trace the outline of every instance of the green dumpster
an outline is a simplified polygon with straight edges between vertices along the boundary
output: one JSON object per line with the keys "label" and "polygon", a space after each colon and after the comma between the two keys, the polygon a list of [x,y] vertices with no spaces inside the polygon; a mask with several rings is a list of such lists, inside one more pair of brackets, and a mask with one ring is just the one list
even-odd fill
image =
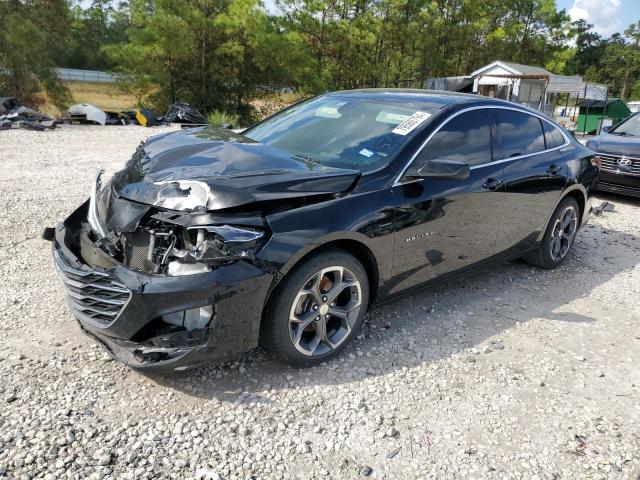
{"label": "green dumpster", "polygon": [[588,133],[590,134],[597,133],[600,123],[604,119],[610,119],[613,125],[631,114],[631,112],[624,102],[616,98],[609,98],[606,103],[606,109],[604,100],[592,100],[586,99],[581,101],[578,105],[579,109],[579,113],[576,125],[576,131],[582,133]]}

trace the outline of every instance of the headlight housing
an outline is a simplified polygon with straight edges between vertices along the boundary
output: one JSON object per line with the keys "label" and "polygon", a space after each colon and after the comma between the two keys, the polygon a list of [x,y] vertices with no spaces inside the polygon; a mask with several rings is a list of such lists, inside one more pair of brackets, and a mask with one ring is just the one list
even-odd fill
{"label": "headlight housing", "polygon": [[87,220],[92,230],[96,235],[100,239],[107,237],[107,233],[100,220],[97,209],[97,197],[101,189],[101,178],[104,172],[101,168],[97,173],[91,188],[91,194],[89,204]]}
{"label": "headlight housing", "polygon": [[193,251],[193,255],[197,261],[208,263],[214,263],[218,261],[251,257],[257,253],[264,243],[265,233],[255,228],[234,226],[230,225],[209,225],[211,226],[193,227],[187,229],[190,231],[196,230],[197,234]]}

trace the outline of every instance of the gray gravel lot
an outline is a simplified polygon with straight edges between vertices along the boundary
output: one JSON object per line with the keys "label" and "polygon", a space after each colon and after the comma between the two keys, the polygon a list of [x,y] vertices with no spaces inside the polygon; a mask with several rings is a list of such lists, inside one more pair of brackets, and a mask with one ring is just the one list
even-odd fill
{"label": "gray gravel lot", "polygon": [[574,252],[562,268],[546,272],[516,261],[405,298],[372,310],[362,334],[340,358],[320,367],[300,371],[277,363],[259,349],[233,362],[171,377],[147,377],[113,362],[80,330],[66,308],[50,257],[50,245],[39,238],[43,227],[55,225],[87,197],[91,179],[100,165],[112,172],[119,168],[143,138],[161,130],[132,127],[64,127],[51,132],[0,131],[0,428],[0,478],[139,478],[273,479],[350,478],[401,479],[640,479],[640,201],[610,196],[602,197],[616,204],[616,212],[595,218],[580,232]]}

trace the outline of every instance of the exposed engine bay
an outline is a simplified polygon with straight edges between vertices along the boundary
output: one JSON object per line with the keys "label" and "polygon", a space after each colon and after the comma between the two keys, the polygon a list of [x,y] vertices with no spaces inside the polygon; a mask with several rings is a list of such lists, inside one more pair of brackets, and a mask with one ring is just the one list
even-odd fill
{"label": "exposed engine bay", "polygon": [[227,225],[186,228],[164,222],[152,217],[149,222],[130,233],[121,234],[116,248],[121,254],[123,263],[134,270],[175,276],[208,271],[213,267],[222,265],[235,260],[252,257],[259,245],[259,240],[263,237],[264,233],[251,229],[242,229]]}
{"label": "exposed engine bay", "polygon": [[[98,247],[116,261],[134,270],[142,272],[175,276],[203,273],[231,262],[243,259],[252,259],[266,239],[266,228],[259,228],[255,226],[240,226],[225,224],[206,224],[207,218],[213,222],[213,216],[198,212],[187,213],[151,208],[137,222],[122,231],[108,230],[101,221],[97,206],[98,196],[101,192],[101,171],[94,182],[87,218],[88,222],[82,235],[81,250],[83,258],[92,265],[106,267],[103,262],[112,263],[94,247]],[[251,223],[261,224],[263,220],[253,217]]]}

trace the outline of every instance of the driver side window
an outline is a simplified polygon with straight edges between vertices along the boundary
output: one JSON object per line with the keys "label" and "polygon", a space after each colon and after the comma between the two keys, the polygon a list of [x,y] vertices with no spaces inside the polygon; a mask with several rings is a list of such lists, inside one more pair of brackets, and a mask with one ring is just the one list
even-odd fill
{"label": "driver side window", "polygon": [[419,156],[421,161],[440,160],[454,161],[468,164],[472,166],[492,162],[491,149],[491,138],[488,111],[483,108],[462,113],[449,121],[428,141]]}

